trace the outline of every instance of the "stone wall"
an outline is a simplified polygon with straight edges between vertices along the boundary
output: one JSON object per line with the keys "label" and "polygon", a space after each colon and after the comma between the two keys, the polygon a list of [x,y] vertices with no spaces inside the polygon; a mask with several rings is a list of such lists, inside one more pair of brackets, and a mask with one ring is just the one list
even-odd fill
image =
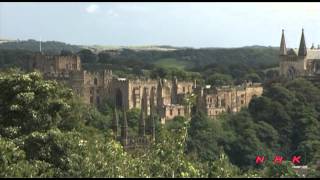
{"label": "stone wall", "polygon": [[220,114],[224,112],[236,112],[240,111],[242,107],[247,107],[254,96],[261,96],[263,92],[263,87],[259,84],[246,83],[240,86],[232,87],[219,87],[201,88],[197,90],[197,106],[198,110],[204,111],[210,117],[214,118]]}

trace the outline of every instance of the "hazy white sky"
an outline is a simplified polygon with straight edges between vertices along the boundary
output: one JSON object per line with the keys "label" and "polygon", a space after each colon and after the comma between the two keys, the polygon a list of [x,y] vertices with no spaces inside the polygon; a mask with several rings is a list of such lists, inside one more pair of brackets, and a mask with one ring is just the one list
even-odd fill
{"label": "hazy white sky", "polygon": [[36,39],[61,41],[73,44],[82,44],[91,45],[95,44],[106,45],[165,45],[199,47],[235,47],[252,45],[279,46],[281,34],[281,29],[285,29],[287,47],[298,47],[302,26],[304,30],[308,47],[313,43],[320,44],[320,3],[106,3],[65,3],[61,2],[53,3],[36,3],[0,3],[0,38],[18,39]]}

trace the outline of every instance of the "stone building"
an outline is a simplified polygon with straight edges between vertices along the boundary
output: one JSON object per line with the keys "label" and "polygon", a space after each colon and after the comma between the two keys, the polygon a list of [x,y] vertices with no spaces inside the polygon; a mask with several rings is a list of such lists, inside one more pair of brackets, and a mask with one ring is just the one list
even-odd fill
{"label": "stone building", "polygon": [[160,116],[160,120],[162,124],[170,120],[176,116],[183,116],[190,120],[191,114],[191,109],[190,104],[185,100],[191,95],[197,94],[197,108],[203,108],[210,117],[214,117],[223,112],[238,112],[243,106],[247,106],[253,96],[260,96],[262,93],[262,87],[257,84],[248,83],[242,86],[236,88],[228,87],[211,87],[209,88],[197,87],[196,81],[179,81],[175,76],[172,80],[160,79],[156,80],[148,79],[132,79],[120,78],[112,74],[112,70],[107,70],[92,72],[81,69],[81,64],[80,57],[75,55],[61,56],[49,56],[40,53],[36,55],[28,61],[28,70],[40,70],[46,79],[56,80],[67,85],[77,94],[82,98],[85,103],[94,105],[98,105],[106,99],[114,103],[116,108],[125,112],[130,109],[135,108],[143,109],[143,113],[140,117],[146,117],[152,115],[152,110]]}
{"label": "stone building", "polygon": [[28,64],[28,69],[36,69],[43,73],[45,75],[52,76],[50,75],[58,74],[62,74],[71,72],[80,71],[81,67],[81,64],[80,57],[75,55],[70,55],[66,56],[56,55],[48,56],[50,55],[45,55],[41,53],[37,53],[33,58],[29,59]]}
{"label": "stone building", "polygon": [[228,113],[240,111],[242,107],[247,107],[254,96],[261,96],[263,92],[263,89],[261,85],[257,83],[253,83],[249,82],[250,83],[244,83],[243,85],[234,87],[227,86],[217,87],[205,86],[207,87],[199,87],[197,91],[197,109],[203,111],[210,117],[215,118],[220,114],[224,112],[228,112]]}
{"label": "stone building", "polygon": [[[179,82],[176,77],[171,82],[165,79],[153,80],[148,79],[144,79],[131,80],[123,78],[114,78],[112,82],[112,90],[110,98],[115,102],[118,108],[123,107],[126,109],[137,108],[142,108],[143,96],[143,92],[147,96],[146,105],[154,104],[157,113],[160,115],[162,123],[173,118],[175,116],[186,116],[189,112],[182,104],[185,96],[192,93],[194,85],[193,82]],[[150,108],[146,108],[147,115],[150,115]]]}
{"label": "stone building", "polygon": [[280,59],[280,75],[288,78],[292,79],[296,77],[319,78],[320,76],[320,46],[316,47],[312,44],[311,48],[307,48],[305,40],[304,30],[302,28],[302,34],[301,36],[299,48],[291,48],[287,49],[286,44],[284,32],[284,30],[282,30],[282,34],[280,46],[279,61]]}
{"label": "stone building", "polygon": [[60,55],[48,56],[38,52],[33,58],[29,59],[27,67],[28,71],[36,70],[40,71],[46,79],[55,80],[61,83],[65,83],[88,104],[99,105],[103,99],[107,99],[114,103],[118,109],[123,109],[142,108],[143,96],[143,92],[147,96],[145,102],[147,104],[146,115],[150,115],[150,104],[154,104],[156,112],[160,115],[162,124],[166,122],[164,121],[171,119],[175,116],[185,116],[190,113],[183,105],[181,105],[185,95],[193,92],[193,82],[179,82],[176,77],[170,81],[163,79],[158,80],[144,79],[132,79],[120,78],[113,75],[111,70],[98,71],[94,72],[90,72],[86,70],[82,70],[81,65],[80,57],[75,55],[62,56]]}

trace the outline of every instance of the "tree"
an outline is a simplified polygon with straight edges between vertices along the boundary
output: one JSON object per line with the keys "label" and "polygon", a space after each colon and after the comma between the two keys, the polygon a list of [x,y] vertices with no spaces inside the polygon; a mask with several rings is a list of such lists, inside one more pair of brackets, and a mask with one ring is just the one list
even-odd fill
{"label": "tree", "polygon": [[172,130],[173,131],[181,129],[187,126],[187,121],[184,117],[180,116],[177,116],[175,117],[171,120],[167,122],[166,122],[165,126],[168,130]]}
{"label": "tree", "polygon": [[43,80],[40,74],[35,72],[27,74],[14,73],[12,74],[5,74],[0,76],[0,89],[2,93],[0,95],[0,123],[3,128],[8,128],[13,127],[18,129],[17,134],[27,134],[36,130],[47,130],[52,127],[57,126],[61,121],[61,114],[69,109],[70,105],[66,102],[73,96],[71,90],[64,88],[55,81],[47,81]]}
{"label": "tree", "polygon": [[207,82],[207,84],[209,84],[213,86],[217,86],[230,85],[232,84],[232,77],[229,75],[217,73],[214,74],[208,77]]}
{"label": "tree", "polygon": [[280,164],[275,164],[271,162],[267,163],[266,167],[263,172],[265,177],[272,178],[288,177],[295,178],[299,177],[299,175],[295,172],[293,168],[293,164],[289,161],[284,161]]}
{"label": "tree", "polygon": [[251,74],[247,74],[244,79],[247,80],[252,81],[254,83],[258,83],[262,81],[260,76],[258,74],[254,73],[249,73]]}
{"label": "tree", "polygon": [[98,58],[96,54],[94,54],[91,50],[87,49],[82,49],[84,50],[80,50],[78,53],[78,54],[80,57],[82,63],[96,63],[98,62]]}
{"label": "tree", "polygon": [[151,78],[168,78],[168,76],[169,70],[161,67],[157,67],[159,68],[154,68],[156,69],[152,70],[151,74]]}
{"label": "tree", "polygon": [[219,146],[219,142],[221,137],[221,133],[219,123],[209,119],[203,112],[199,112],[193,116],[190,123],[188,130],[187,152],[190,154],[194,154],[202,161],[207,161],[216,160],[221,152],[221,150]]}
{"label": "tree", "polygon": [[[246,170],[255,166],[255,160],[256,156],[260,154],[262,146],[263,154],[270,154],[271,148],[265,145],[270,144],[276,143],[277,137],[271,133],[276,131],[266,124],[264,124],[264,127],[261,127],[262,124],[255,123],[248,111],[245,109],[236,114],[228,115],[224,121],[223,125],[224,133],[224,137],[223,141],[224,145],[224,149],[226,153],[230,158],[231,163],[233,163],[238,166],[242,169]],[[270,133],[266,132],[265,134],[259,130],[266,128],[265,127],[272,131]]]}
{"label": "tree", "polygon": [[30,162],[25,159],[26,155],[25,152],[12,142],[4,139],[5,138],[0,137],[0,177],[6,178],[15,177],[52,177],[54,173],[54,170],[51,165],[47,163],[42,161],[38,161],[38,160]]}
{"label": "tree", "polygon": [[63,49],[62,51],[61,49],[60,55],[63,56],[68,56],[73,55],[72,51]]}
{"label": "tree", "polygon": [[160,132],[157,137],[156,142],[151,148],[149,152],[146,156],[146,158],[143,158],[142,161],[146,162],[145,167],[149,167],[149,172],[151,177],[169,177],[173,178],[190,177],[201,177],[200,171],[195,164],[187,159],[184,152],[185,148],[185,144],[187,136],[187,130],[184,126],[184,128],[178,130],[173,133],[168,131],[163,128]]}
{"label": "tree", "polygon": [[239,176],[240,172],[239,168],[235,166],[230,163],[228,157],[223,153],[222,153],[217,160],[214,161],[210,163],[208,175],[209,178],[233,178]]}

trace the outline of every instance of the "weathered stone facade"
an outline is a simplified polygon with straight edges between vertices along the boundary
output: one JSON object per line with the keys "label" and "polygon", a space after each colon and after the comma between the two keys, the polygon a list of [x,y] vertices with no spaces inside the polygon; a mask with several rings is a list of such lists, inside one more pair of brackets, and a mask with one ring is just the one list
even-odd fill
{"label": "weathered stone facade", "polygon": [[292,49],[294,48],[287,49],[286,46],[284,34],[284,31],[282,31],[282,34],[280,46],[280,52],[279,56],[280,64],[280,75],[285,77],[288,78],[292,79],[296,77],[306,77],[311,78],[316,77],[320,77],[320,49],[319,45],[317,49],[313,44],[309,50],[306,46],[305,38],[304,34],[304,30],[302,28],[302,32],[299,49]]}
{"label": "weathered stone facade", "polygon": [[202,110],[210,117],[214,118],[218,115],[224,112],[228,112],[228,113],[240,111],[242,107],[247,107],[254,96],[261,96],[263,92],[263,88],[260,84],[248,82],[240,86],[232,87],[228,86],[218,87],[213,87],[209,86],[203,87],[199,87],[197,91],[197,106],[198,110]]}
{"label": "weathered stone facade", "polygon": [[211,117],[215,117],[223,112],[237,112],[243,107],[248,105],[253,96],[261,96],[263,88],[257,84],[246,84],[240,87],[219,87],[209,88],[197,87],[196,81],[178,81],[176,77],[171,80],[161,79],[157,80],[145,79],[132,79],[120,78],[113,75],[111,70],[92,72],[81,69],[81,62],[79,57],[75,55],[65,56],[49,56],[41,54],[37,54],[36,56],[28,61],[28,69],[32,71],[36,69],[43,73],[45,78],[56,80],[65,84],[72,88],[74,92],[80,96],[86,103],[94,105],[99,105],[103,99],[107,99],[115,104],[116,109],[125,110],[136,108],[143,109],[146,117],[152,113],[151,108],[159,115],[163,124],[176,116],[182,116],[188,119],[191,117],[191,111],[190,104],[186,103],[185,99],[191,95],[197,95],[197,107],[203,109]]}

